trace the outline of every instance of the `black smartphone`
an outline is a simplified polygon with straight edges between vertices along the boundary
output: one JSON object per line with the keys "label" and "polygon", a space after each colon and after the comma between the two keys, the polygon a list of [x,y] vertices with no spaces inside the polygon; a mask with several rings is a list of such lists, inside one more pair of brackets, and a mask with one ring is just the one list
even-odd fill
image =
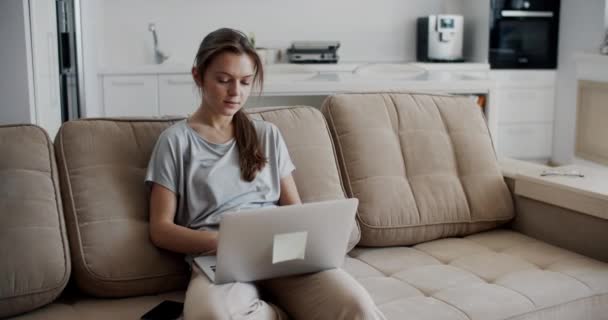
{"label": "black smartphone", "polygon": [[165,300],[146,313],[140,318],[143,320],[173,320],[178,318],[181,316],[183,309],[183,303],[169,300]]}

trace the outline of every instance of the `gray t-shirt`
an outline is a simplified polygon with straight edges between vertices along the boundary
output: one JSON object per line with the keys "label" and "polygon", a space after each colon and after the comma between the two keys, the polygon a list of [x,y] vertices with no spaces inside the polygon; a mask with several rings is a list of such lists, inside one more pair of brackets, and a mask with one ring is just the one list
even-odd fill
{"label": "gray t-shirt", "polygon": [[235,139],[223,144],[216,144],[207,141],[194,130],[183,120],[166,129],[160,136],[152,153],[145,180],[146,184],[151,186],[152,182],[162,185],[175,193],[178,199],[175,223],[192,229],[203,230],[216,230],[224,212],[278,205],[280,194],[280,179],[291,174],[295,167],[290,158],[286,145],[278,128],[273,124],[260,120],[252,120],[260,143],[268,162],[251,183],[242,179],[239,162],[239,151]]}

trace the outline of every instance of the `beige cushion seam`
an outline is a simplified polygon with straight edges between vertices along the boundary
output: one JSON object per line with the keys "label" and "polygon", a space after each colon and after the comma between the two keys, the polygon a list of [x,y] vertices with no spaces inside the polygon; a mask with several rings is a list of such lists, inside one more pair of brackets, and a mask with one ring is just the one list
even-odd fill
{"label": "beige cushion seam", "polygon": [[[353,197],[352,185],[350,179],[349,173],[345,163],[344,156],[342,151],[342,147],[337,131],[332,112],[332,107],[331,107],[334,97],[330,96],[326,106],[328,117],[328,125],[331,124],[329,127],[330,129],[330,133],[334,139],[330,139],[336,142],[336,152],[339,163],[338,165],[344,169],[344,174],[341,173],[340,180],[345,180],[344,185],[346,193],[349,198]],[[357,216],[361,222],[361,218],[359,213],[359,209],[357,209]]]}
{"label": "beige cushion seam", "polygon": [[493,218],[484,219],[468,220],[462,221],[444,222],[428,223],[424,224],[406,225],[397,225],[383,226],[373,225],[367,224],[362,222],[365,226],[374,229],[387,229],[396,228],[413,227],[411,228],[420,227],[431,226],[436,225],[459,224],[473,224],[482,222],[500,222],[507,221],[511,220],[511,217],[491,217]]}
{"label": "beige cushion seam", "polygon": [[[359,261],[370,267],[379,272],[385,277],[389,277],[390,276],[379,269],[367,262],[363,260],[356,257],[354,257],[348,256]],[[354,279],[354,276],[353,277]]]}
{"label": "beige cushion seam", "polygon": [[[574,276],[561,272],[548,269],[553,265],[559,263],[560,261],[551,264],[544,268],[540,268],[542,269],[540,270],[547,271],[558,273],[564,276],[572,279],[580,283],[590,290],[590,292],[594,292],[594,289],[589,286],[588,284]],[[608,293],[608,292],[604,292],[607,293]]]}
{"label": "beige cushion seam", "polygon": [[429,296],[434,299],[442,302],[458,311],[464,315],[467,319],[472,320],[472,318],[463,310],[462,310],[456,306],[448,302],[434,296]]}
{"label": "beige cushion seam", "polygon": [[[394,277],[391,274],[390,278],[392,278],[411,286],[420,292],[427,298],[431,298],[442,302],[454,309],[458,312],[460,313],[468,319],[471,319],[465,312],[456,306],[452,304],[438,298],[432,295],[427,295],[422,292],[419,288],[408,282],[403,279],[398,278]],[[396,300],[391,300],[393,301],[400,300],[398,299],[394,299]],[[387,303],[382,303],[384,304],[391,303],[389,302],[385,302]]]}
{"label": "beige cushion seam", "polygon": [[414,191],[412,187],[410,182],[410,178],[408,174],[406,159],[403,153],[405,148],[403,147],[399,133],[401,129],[400,113],[396,103],[393,96],[389,94],[389,98],[393,106],[397,119],[398,127],[396,131],[397,132],[396,137],[399,144],[401,157],[404,168],[405,179],[407,183],[416,207],[416,212],[418,215],[418,221],[421,222],[422,220],[422,215],[421,215],[417,199]]}
{"label": "beige cushion seam", "polygon": [[581,301],[596,297],[599,297],[608,296],[608,294],[596,294],[589,296],[570,301],[568,302],[546,307],[540,309],[536,309],[532,311],[517,315],[504,319],[505,320],[512,320],[520,318],[524,316],[536,313],[540,311],[543,311],[558,307],[563,307],[570,304],[577,303]]}
{"label": "beige cushion seam", "polygon": [[467,210],[468,208],[469,221],[473,221],[472,217],[473,213],[470,205],[471,201],[469,196],[462,183],[462,177],[460,173],[459,165],[459,161],[457,157],[456,150],[452,137],[446,123],[444,116],[441,112],[441,110],[438,106],[436,102],[434,96],[431,100],[433,103],[441,119],[444,130],[449,139],[453,154],[456,165],[455,168],[459,183],[466,200]]}
{"label": "beige cushion seam", "polygon": [[63,214],[63,209],[62,205],[61,192],[59,188],[59,175],[55,156],[54,147],[47,133],[41,128],[39,128],[44,134],[46,138],[47,147],[49,158],[51,177],[51,179],[53,186],[55,200],[55,204],[61,240],[63,246],[64,276],[61,282],[63,282],[57,288],[66,286],[70,276],[71,270],[71,265],[69,252],[70,249],[67,240],[67,234],[64,215]]}

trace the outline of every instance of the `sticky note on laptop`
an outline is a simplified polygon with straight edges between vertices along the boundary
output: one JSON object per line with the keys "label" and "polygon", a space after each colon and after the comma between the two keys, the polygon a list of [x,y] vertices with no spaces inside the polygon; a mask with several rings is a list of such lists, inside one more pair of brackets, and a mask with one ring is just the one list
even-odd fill
{"label": "sticky note on laptop", "polygon": [[305,256],[307,237],[307,231],[300,231],[302,232],[297,232],[278,234],[274,234],[273,247],[273,257],[272,264],[299,259],[303,260]]}

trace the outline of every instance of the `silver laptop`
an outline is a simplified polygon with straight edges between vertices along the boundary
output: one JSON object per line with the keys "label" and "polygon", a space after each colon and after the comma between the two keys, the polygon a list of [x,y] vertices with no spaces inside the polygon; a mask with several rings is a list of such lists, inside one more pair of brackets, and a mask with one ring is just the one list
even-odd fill
{"label": "silver laptop", "polygon": [[295,205],[247,210],[224,214],[220,226],[217,256],[199,256],[193,260],[210,280],[217,284],[237,281],[245,282],[313,272],[340,267],[344,260],[350,234],[354,224],[358,200],[353,198]]}

